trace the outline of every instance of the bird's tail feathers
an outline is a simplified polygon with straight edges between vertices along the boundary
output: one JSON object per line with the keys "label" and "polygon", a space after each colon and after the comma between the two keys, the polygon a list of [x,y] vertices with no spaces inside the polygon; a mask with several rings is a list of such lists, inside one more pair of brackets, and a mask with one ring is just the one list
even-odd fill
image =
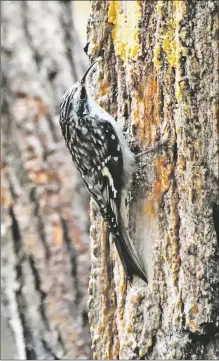
{"label": "bird's tail feathers", "polygon": [[119,235],[117,236],[118,240],[115,240],[118,252],[124,268],[128,278],[132,281],[133,275],[137,275],[147,283],[147,278],[145,270],[143,268],[136,250],[124,224],[124,222],[121,216],[120,215],[119,224]]}
{"label": "bird's tail feathers", "polygon": [[117,220],[115,224],[115,219],[114,214],[110,205],[107,207],[101,207],[100,201],[96,200],[96,201],[100,208],[101,213],[104,219],[108,225],[113,238],[121,261],[128,279],[132,282],[133,275],[137,275],[143,280],[147,283],[147,278],[146,273],[140,261],[139,257],[130,237],[129,236],[124,223],[123,219],[119,210],[117,210],[115,205],[114,210],[117,214]]}

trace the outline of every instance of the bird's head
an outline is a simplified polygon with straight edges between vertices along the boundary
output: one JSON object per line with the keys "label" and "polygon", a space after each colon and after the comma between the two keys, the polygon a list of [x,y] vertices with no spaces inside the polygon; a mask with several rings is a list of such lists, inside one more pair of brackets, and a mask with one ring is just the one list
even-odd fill
{"label": "bird's head", "polygon": [[88,75],[93,67],[100,59],[99,57],[95,62],[91,64],[82,78],[82,79],[72,86],[63,96],[60,108],[60,121],[61,121],[71,116],[72,111],[76,113],[76,114],[82,112],[84,112],[83,111],[87,104],[87,95],[88,97],[87,91],[88,89],[86,81]]}

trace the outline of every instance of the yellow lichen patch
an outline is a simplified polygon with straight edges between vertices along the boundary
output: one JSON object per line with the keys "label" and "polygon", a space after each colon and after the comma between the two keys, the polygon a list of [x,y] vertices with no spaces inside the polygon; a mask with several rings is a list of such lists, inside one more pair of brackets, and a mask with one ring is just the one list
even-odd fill
{"label": "yellow lichen patch", "polygon": [[114,25],[112,32],[112,36],[114,44],[115,51],[117,55],[120,55],[124,62],[128,62],[128,58],[136,59],[140,52],[139,35],[139,23],[141,16],[141,7],[139,1],[129,1],[125,2],[126,9],[122,8],[122,1],[110,1],[108,13],[108,22]]}
{"label": "yellow lichen patch", "polygon": [[[179,82],[181,78],[181,56],[187,56],[187,48],[182,45],[182,40],[185,40],[186,36],[186,30],[182,28],[180,24],[183,19],[185,15],[187,10],[185,1],[174,1],[169,3],[172,8],[172,12],[171,17],[167,23],[167,26],[164,28],[159,27],[159,30],[156,38],[163,40],[157,41],[154,50],[153,62],[156,69],[158,70],[161,65],[161,52],[163,51],[164,56],[172,68],[176,68],[175,92],[178,103],[181,103],[183,98],[183,86]],[[164,1],[158,1],[157,6],[157,11],[160,17],[163,11]]]}
{"label": "yellow lichen patch", "polygon": [[154,53],[153,62],[156,68],[159,68],[160,67],[160,63],[161,49],[160,45],[156,45],[154,48]]}
{"label": "yellow lichen patch", "polygon": [[186,87],[185,83],[183,80],[182,82],[178,81],[176,84],[175,88],[175,92],[178,103],[181,103],[182,101],[183,93]]}
{"label": "yellow lichen patch", "polygon": [[[153,60],[152,60],[156,69],[159,69],[161,64],[161,44],[157,42],[157,38],[159,38],[158,34],[156,34],[155,37],[156,41],[156,45],[154,47],[154,53]],[[163,11],[164,1],[162,0],[157,2],[157,9],[158,15],[157,19],[158,19],[157,27],[159,30],[159,25],[160,19],[159,19],[161,16]]]}
{"label": "yellow lichen patch", "polygon": [[[169,20],[169,24],[163,33],[163,37],[162,48],[167,60],[172,68],[176,68],[175,92],[178,103],[182,103],[183,95],[182,90],[184,89],[182,84],[180,84],[181,74],[181,56],[187,56],[187,48],[184,47],[181,40],[185,39],[186,35],[185,29],[181,31],[180,24],[185,15],[186,11],[186,5],[185,1],[172,1],[173,11],[173,17]],[[158,45],[156,45],[154,52],[154,64],[157,69],[159,64],[157,56],[156,57],[157,49]]]}
{"label": "yellow lichen patch", "polygon": [[163,36],[163,40],[162,47],[167,59],[171,66],[172,67],[178,67],[180,66],[181,54],[186,57],[187,53],[187,48],[183,47],[179,37],[178,30],[176,27],[176,22],[175,20],[171,22],[170,23],[169,27],[166,32],[167,33]]}
{"label": "yellow lichen patch", "polygon": [[164,2],[165,1],[161,0],[157,2],[157,10],[160,15],[162,14],[163,6],[164,6]]}
{"label": "yellow lichen patch", "polygon": [[183,56],[187,56],[188,54],[188,49],[187,48],[182,46],[181,51],[182,49],[182,54]]}
{"label": "yellow lichen patch", "polygon": [[184,0],[179,0],[181,1],[174,0],[173,3],[173,7],[175,11],[175,15],[176,25],[179,25],[180,22],[183,18],[186,13],[186,1]]}
{"label": "yellow lichen patch", "polygon": [[175,67],[176,65],[176,45],[174,37],[174,30],[170,24],[170,27],[165,35],[164,34],[163,41],[163,49],[167,59],[171,66],[171,67]]}

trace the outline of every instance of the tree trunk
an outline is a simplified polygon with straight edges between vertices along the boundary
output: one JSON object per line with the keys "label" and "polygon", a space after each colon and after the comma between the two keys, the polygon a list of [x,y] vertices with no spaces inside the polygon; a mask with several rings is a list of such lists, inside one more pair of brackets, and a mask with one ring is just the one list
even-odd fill
{"label": "tree trunk", "polygon": [[[88,199],[65,145],[60,129],[58,119],[59,105],[64,92],[84,74],[84,57],[76,35],[72,38],[72,3],[68,1],[3,1],[2,6],[2,50],[3,72],[2,131],[3,135],[2,148],[2,259],[2,285],[4,309],[8,318],[16,348],[16,355],[10,356],[19,359],[85,359],[90,357],[90,341],[87,311],[87,299],[88,277],[90,270],[90,258],[88,230],[88,214],[89,206]],[[77,57],[73,58],[72,48]]]}
{"label": "tree trunk", "polygon": [[148,286],[136,276],[131,285],[127,283],[114,244],[109,240],[98,209],[93,202],[91,211],[92,265],[89,289],[89,311],[94,359],[219,359],[219,274],[218,225],[219,215],[218,182],[218,38],[219,31],[218,14],[218,2],[211,1],[93,1],[89,24],[88,53],[92,60],[101,55],[103,59],[99,66],[98,77],[94,77],[96,100],[121,123],[132,150],[137,153],[155,145],[159,141],[168,140],[167,145],[139,158],[138,168],[134,174],[129,203],[129,228],[136,247],[140,252],[149,280]]}

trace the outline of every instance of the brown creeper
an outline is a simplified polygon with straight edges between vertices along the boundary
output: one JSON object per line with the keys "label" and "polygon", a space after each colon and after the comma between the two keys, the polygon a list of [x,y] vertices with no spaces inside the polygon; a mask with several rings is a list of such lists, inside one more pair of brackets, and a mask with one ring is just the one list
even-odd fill
{"label": "brown creeper", "polygon": [[122,132],[117,122],[94,101],[89,93],[86,83],[86,78],[90,70],[96,62],[89,67],[89,68],[81,80],[68,90],[63,97],[60,108],[60,123],[63,135],[74,162],[88,190],[100,209],[101,214],[104,220],[107,224],[114,239],[116,247],[127,276],[130,281],[135,273],[137,275],[147,283],[146,275],[139,259],[139,257],[125,228],[122,213],[122,204],[130,183],[135,161],[134,154],[130,151]]}

